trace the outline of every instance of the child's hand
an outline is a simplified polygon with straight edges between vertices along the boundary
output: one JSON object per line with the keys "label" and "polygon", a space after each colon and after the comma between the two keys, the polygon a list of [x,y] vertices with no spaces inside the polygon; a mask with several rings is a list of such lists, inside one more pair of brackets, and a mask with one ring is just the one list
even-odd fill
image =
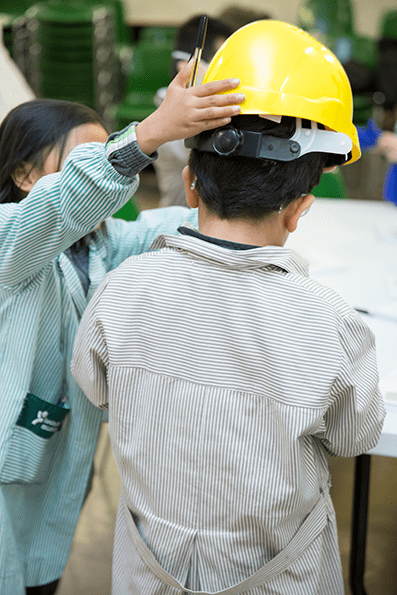
{"label": "child's hand", "polygon": [[136,128],[137,139],[141,150],[148,155],[155,151],[162,144],[169,141],[191,137],[203,131],[228,124],[232,117],[240,113],[240,106],[235,104],[242,103],[245,99],[244,95],[240,93],[218,95],[214,93],[224,92],[236,88],[239,84],[238,79],[229,79],[208,83],[203,85],[186,88],[186,84],[190,77],[192,66],[190,62],[186,67],[181,70],[168,87],[164,100],[157,110],[140,123]]}

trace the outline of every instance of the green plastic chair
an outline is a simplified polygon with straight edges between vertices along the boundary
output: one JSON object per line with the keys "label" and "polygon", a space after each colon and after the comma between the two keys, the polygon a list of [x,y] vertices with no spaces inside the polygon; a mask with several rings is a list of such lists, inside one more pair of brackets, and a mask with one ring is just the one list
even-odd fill
{"label": "green plastic chair", "polygon": [[377,41],[371,37],[360,35],[355,31],[353,5],[352,0],[303,0],[298,9],[298,24],[305,30],[317,38],[334,52],[346,69],[348,75],[355,76],[357,84],[353,99],[353,122],[357,125],[365,126],[373,114],[373,94],[372,87],[379,61],[379,53]]}
{"label": "green plastic chair", "polygon": [[321,198],[348,198],[348,195],[346,186],[339,168],[338,168],[333,172],[323,174],[319,185],[318,185],[312,190],[312,194],[316,197]]}
{"label": "green plastic chair", "polygon": [[123,101],[109,109],[109,114],[115,123],[115,129],[122,129],[134,121],[139,122],[143,120],[151,114],[156,108],[154,101],[154,95],[152,92],[146,93],[136,93],[131,93],[126,96]]}
{"label": "green plastic chair", "polygon": [[139,214],[139,208],[136,202],[131,198],[122,208],[113,215],[114,218],[118,218],[123,219],[127,221],[132,221],[136,220]]}
{"label": "green plastic chair", "polygon": [[343,36],[351,36],[354,32],[354,10],[352,0],[303,0],[298,8],[297,21],[300,27],[310,33],[314,33],[338,37]]}
{"label": "green plastic chair", "polygon": [[30,6],[35,3],[35,0],[0,0],[0,17],[3,22],[3,42],[12,57],[14,58],[13,45],[13,26],[16,20],[21,17]]}
{"label": "green plastic chair", "polygon": [[[345,67],[348,75],[357,76],[357,68],[361,69],[363,78],[361,79],[362,90],[355,90],[353,97],[353,121],[355,125],[365,126],[373,114],[373,92],[372,87],[379,61],[379,50],[377,41],[373,38],[354,33],[348,37],[341,37],[327,36],[324,42],[335,54],[340,60]],[[353,88],[358,81],[351,80]]]}
{"label": "green plastic chair", "polygon": [[155,97],[159,88],[169,86],[172,60],[171,56],[174,46],[174,40],[177,29],[173,27],[148,27],[142,30],[139,40],[130,50],[130,58],[124,70],[124,88],[123,100],[111,109],[116,128],[122,128],[132,121],[141,121],[156,110]]}
{"label": "green plastic chair", "polygon": [[383,38],[397,39],[397,10],[390,10],[383,14],[380,26],[380,37]]}
{"label": "green plastic chair", "polygon": [[118,47],[127,37],[127,28],[123,19],[122,0],[45,0],[29,7],[18,20],[18,27],[14,26],[14,58],[37,96],[80,102],[94,109],[111,125],[106,116],[108,108],[121,99],[121,67],[117,52]]}
{"label": "green plastic chair", "polygon": [[128,81],[127,87],[129,91],[155,94],[160,87],[167,86],[170,81],[170,75],[172,46],[168,43],[160,44],[151,44],[149,41],[145,40],[136,45],[133,50],[133,56],[132,71]]}

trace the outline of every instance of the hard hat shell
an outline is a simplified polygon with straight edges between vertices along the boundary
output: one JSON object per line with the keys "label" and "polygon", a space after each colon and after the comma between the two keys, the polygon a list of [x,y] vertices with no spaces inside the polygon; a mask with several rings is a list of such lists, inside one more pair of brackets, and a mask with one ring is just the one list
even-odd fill
{"label": "hard hat shell", "polygon": [[229,78],[240,78],[240,86],[232,91],[245,93],[246,100],[241,105],[241,114],[261,114],[290,116],[315,121],[334,131],[345,133],[351,138],[353,145],[350,163],[356,161],[361,155],[357,131],[352,122],[353,110],[353,101],[351,87],[346,73],[338,59],[331,51],[303,30],[291,24],[270,19],[252,22],[239,29],[227,39],[214,56],[204,76],[202,83]]}

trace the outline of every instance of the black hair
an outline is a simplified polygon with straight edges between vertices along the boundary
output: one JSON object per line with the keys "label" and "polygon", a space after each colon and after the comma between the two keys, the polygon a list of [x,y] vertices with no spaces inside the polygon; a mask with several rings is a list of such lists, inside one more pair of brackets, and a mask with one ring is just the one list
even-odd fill
{"label": "black hair", "polygon": [[[213,17],[208,17],[206,34],[204,47],[201,56],[204,61],[210,62],[218,48],[219,41],[225,41],[233,32],[233,28],[221,20]],[[197,37],[197,33],[201,15],[197,15],[192,17],[180,26],[177,33],[174,44],[174,49],[192,55],[194,51],[194,45]],[[178,59],[174,59],[172,69],[172,79],[177,73],[177,67]]]}
{"label": "black hair", "polygon": [[[190,171],[197,177],[196,189],[201,199],[208,209],[222,219],[246,219],[259,221],[273,212],[285,207],[303,194],[308,193],[320,182],[323,169],[328,164],[329,156],[323,153],[309,153],[289,162],[233,156],[222,156],[215,153],[204,152],[192,149],[189,160]],[[240,115],[232,118],[231,124],[237,129],[261,132],[280,138],[291,138],[295,131],[295,118],[284,116],[279,124],[255,115]],[[201,133],[201,135],[212,135],[214,130]]]}
{"label": "black hair", "polygon": [[61,100],[43,99],[35,99],[19,105],[9,112],[0,126],[0,203],[18,202],[23,198],[23,194],[13,181],[12,176],[18,168],[27,164],[31,170],[36,168],[41,170],[48,155],[56,146],[59,150],[59,169],[69,132],[73,129],[84,124],[95,123],[101,124],[107,130],[106,125],[95,111],[88,107],[79,103]]}

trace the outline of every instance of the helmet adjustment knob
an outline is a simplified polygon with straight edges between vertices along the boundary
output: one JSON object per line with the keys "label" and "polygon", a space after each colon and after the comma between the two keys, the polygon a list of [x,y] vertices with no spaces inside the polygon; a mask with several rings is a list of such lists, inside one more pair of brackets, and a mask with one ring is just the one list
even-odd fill
{"label": "helmet adjustment knob", "polygon": [[214,149],[216,153],[226,156],[235,153],[242,143],[243,139],[242,135],[239,130],[232,128],[225,128],[216,131],[213,135],[212,140],[212,144]]}

